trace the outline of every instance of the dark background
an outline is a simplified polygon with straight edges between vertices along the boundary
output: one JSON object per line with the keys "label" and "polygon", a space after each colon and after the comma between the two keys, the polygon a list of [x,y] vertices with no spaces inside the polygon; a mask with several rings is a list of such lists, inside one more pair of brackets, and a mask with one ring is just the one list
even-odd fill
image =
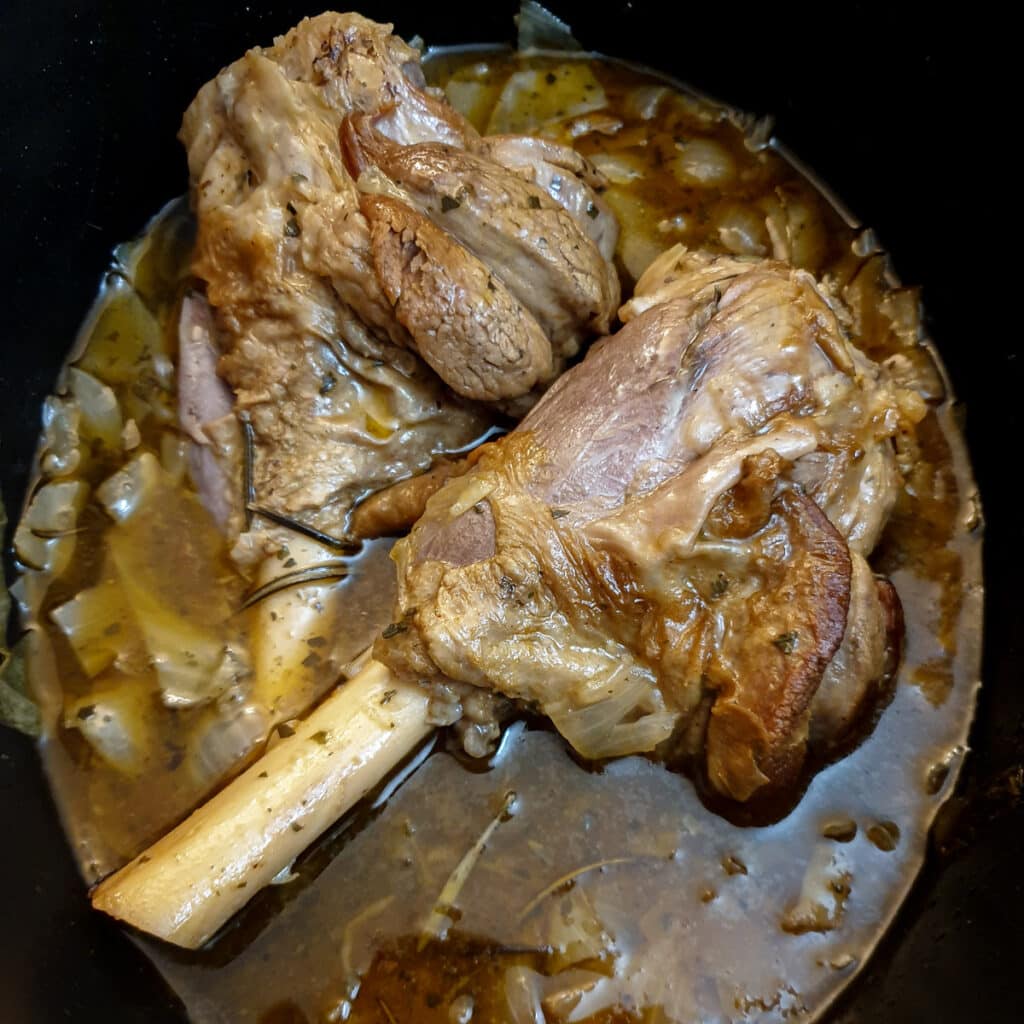
{"label": "dark background", "polygon": [[[747,5],[554,3],[586,45],[664,69],[741,108],[776,114],[778,136],[832,184],[852,209],[878,230],[905,282],[923,284],[932,330],[966,409],[967,432],[986,510],[987,624],[983,698],[962,785],[920,882],[872,966],[836,1013],[842,1024],[883,1021],[981,1022],[1019,1020],[1022,977],[1024,818],[1019,807],[1024,756],[1024,702],[1021,684],[1021,522],[1017,492],[1022,392],[1019,172],[1009,157],[1021,131],[1008,83],[1022,59],[1009,53],[1008,28],[989,5],[913,6],[880,3]],[[165,201],[186,188],[185,160],[175,137],[181,113],[198,87],[251,44],[264,43],[319,7],[302,4],[4,0],[0,16],[0,235],[4,292],[0,310],[0,480],[10,513],[16,517],[38,428],[40,405],[93,295],[113,244],[132,236]],[[6,1022],[180,1022],[174,998],[112,924],[90,913],[30,744],[0,728],[0,880],[0,1019]],[[511,39],[514,4],[359,3],[362,11],[436,44]]]}

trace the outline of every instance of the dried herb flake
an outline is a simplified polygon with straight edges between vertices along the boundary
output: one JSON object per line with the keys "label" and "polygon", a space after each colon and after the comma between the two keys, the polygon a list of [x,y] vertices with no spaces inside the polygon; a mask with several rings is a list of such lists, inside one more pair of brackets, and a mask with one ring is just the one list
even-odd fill
{"label": "dried herb flake", "polygon": [[783,653],[787,655],[793,653],[798,645],[798,634],[794,631],[790,631],[777,636],[772,640],[772,644]]}

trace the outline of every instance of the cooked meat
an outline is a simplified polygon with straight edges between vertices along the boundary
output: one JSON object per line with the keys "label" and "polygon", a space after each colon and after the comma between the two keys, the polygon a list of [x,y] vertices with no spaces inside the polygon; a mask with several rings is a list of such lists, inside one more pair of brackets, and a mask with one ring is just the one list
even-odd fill
{"label": "cooked meat", "polygon": [[184,296],[179,323],[178,408],[179,425],[196,444],[203,445],[210,443],[205,425],[233,414],[233,395],[215,371],[219,354],[214,338],[215,329],[211,310],[203,297],[195,292]]}
{"label": "cooked meat", "polygon": [[430,469],[421,474],[396,483],[371,495],[354,508],[350,521],[350,532],[353,536],[366,539],[387,536],[395,536],[407,532],[423,513],[427,502],[447,481],[464,473],[468,467],[468,459],[442,459],[436,461]]}
{"label": "cooked meat", "polygon": [[567,210],[596,245],[605,260],[612,262],[619,236],[619,224],[598,192],[608,186],[602,175],[580,154],[570,147],[546,138],[527,136],[497,135],[483,137],[474,145],[474,151],[488,157],[536,184]]}
{"label": "cooked meat", "polygon": [[823,674],[843,640],[850,600],[851,556],[846,544],[818,507],[796,490],[784,490],[771,506],[771,516],[758,533],[755,546],[759,584],[755,592],[741,597],[720,597],[727,623],[707,668],[707,685],[715,694],[705,737],[707,777],[715,790],[743,801],[767,783],[791,780],[802,762],[807,739],[808,711]]}
{"label": "cooked meat", "polygon": [[[342,135],[350,165],[357,174],[372,164],[404,190],[419,211],[477,255],[539,323],[559,359],[575,354],[584,334],[607,331],[619,300],[619,285],[615,270],[583,228],[582,224],[542,187],[492,160],[451,146],[427,143],[413,146],[396,146],[375,129],[372,116],[354,116],[347,120]],[[572,173],[563,170],[566,181]]]}
{"label": "cooked meat", "polygon": [[832,742],[840,743],[848,736],[892,676],[896,667],[896,649],[890,639],[902,633],[902,612],[898,596],[890,581],[876,578],[864,558],[853,552],[850,604],[843,641],[824,674],[811,706],[810,742],[822,745]]}
{"label": "cooked meat", "polygon": [[369,227],[360,210],[359,194],[342,161],[338,133],[343,118],[354,111],[390,110],[386,129],[400,141],[466,142],[476,135],[457,113],[421,90],[418,54],[382,26],[354,14],[325,14],[303,22],[268,49],[253,49],[203,87],[184,117],[181,136],[187,147],[198,230],[194,268],[215,311],[222,352],[218,370],[233,390],[237,412],[248,415],[255,441],[254,479],[257,503],[332,533],[340,531],[352,502],[367,491],[429,466],[434,453],[464,446],[484,428],[481,416],[449,395],[439,380],[406,348],[411,343],[378,279],[371,256]]}
{"label": "cooked meat", "polygon": [[[915,408],[845,337],[827,295],[810,276],[779,263],[742,261],[677,251],[638,286],[638,296],[622,311],[627,327],[592,347],[585,360],[562,376],[512,435],[480,451],[472,469],[437,492],[409,537],[398,545],[400,630],[377,642],[377,657],[417,678],[474,684],[537,705],[580,752],[589,758],[680,747],[698,760],[710,786],[727,797],[742,801],[792,782],[804,761],[810,736],[823,747],[840,738],[883,676],[899,638],[893,591],[876,585],[861,556],[872,533],[856,526],[868,513],[851,518],[828,484],[860,464],[854,452],[886,451]],[[900,481],[895,469],[872,494],[870,516],[884,521]],[[828,493],[824,508],[811,499]]]}
{"label": "cooked meat", "polygon": [[501,281],[482,261],[417,211],[387,195],[365,195],[361,206],[370,224],[372,257],[378,276],[401,324],[408,330],[420,355],[456,392],[468,398],[487,401],[519,397],[552,374],[552,348],[536,320],[520,307]]}
{"label": "cooked meat", "polygon": [[[221,356],[218,366],[253,434],[256,503],[330,533],[341,532],[353,501],[390,481],[423,470],[437,452],[460,448],[481,431],[481,416],[445,390],[442,381],[463,398],[497,401],[506,412],[524,412],[587,333],[606,330],[618,301],[618,282],[609,260],[616,224],[584,179],[596,181],[594,170],[564,146],[510,139],[483,142],[469,123],[426,87],[416,53],[383,26],[354,14],[326,14],[304,21],[269,48],[252,50],[203,87],[184,117],[181,135],[188,151],[198,229],[194,267],[215,313]],[[385,196],[361,195],[341,156],[341,126],[365,125],[365,144],[396,179]],[[436,211],[449,184],[467,198],[461,213],[447,219]],[[366,159],[357,146],[349,157]]]}
{"label": "cooked meat", "polygon": [[[813,407],[816,419],[829,437],[843,439],[841,444],[822,444],[795,465],[792,478],[820,505],[854,550],[866,555],[875,547],[901,485],[891,440],[900,417],[916,423],[925,413],[923,401],[914,391],[878,389],[879,369],[860,350],[846,343],[830,299],[804,270],[791,271],[791,303],[778,306],[752,273],[752,262],[733,257],[707,258],[676,245],[654,261],[637,283],[634,298],[619,311],[623,322],[674,296],[720,291],[742,276],[746,297],[730,317],[744,317],[750,346],[744,372],[727,383],[735,391],[730,401],[756,420],[787,402],[793,407]],[[808,324],[828,327],[817,332],[817,345],[790,350],[792,359],[783,366],[773,354],[785,348],[790,336],[807,330]],[[696,416],[702,424],[713,422],[714,414],[709,410]],[[847,443],[855,435],[859,443]]]}
{"label": "cooked meat", "polygon": [[240,477],[242,442],[241,433],[233,409],[233,396],[216,371],[219,351],[214,339],[215,329],[212,313],[206,300],[198,293],[189,293],[183,299],[179,323],[178,408],[179,424],[191,440],[188,452],[189,471],[201,500],[222,530],[230,534],[238,532],[243,523],[242,486]]}

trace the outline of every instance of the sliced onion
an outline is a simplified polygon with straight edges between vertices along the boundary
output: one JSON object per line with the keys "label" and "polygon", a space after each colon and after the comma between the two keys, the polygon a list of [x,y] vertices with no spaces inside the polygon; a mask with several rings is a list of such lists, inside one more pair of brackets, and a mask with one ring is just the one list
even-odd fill
{"label": "sliced onion", "polygon": [[560,64],[552,68],[517,71],[509,77],[493,110],[487,126],[487,134],[534,134],[554,122],[562,123],[590,112],[602,109],[607,105],[607,98],[603,88],[586,61],[573,61]]}
{"label": "sliced onion", "polygon": [[826,239],[824,227],[819,216],[811,206],[801,200],[786,196],[767,196],[757,204],[766,211],[765,224],[772,243],[774,258],[786,261],[797,267],[814,272],[818,270],[825,251]]}
{"label": "sliced onion", "polygon": [[138,381],[140,368],[155,354],[165,350],[165,338],[160,324],[135,290],[122,279],[118,279],[106,288],[106,298],[98,312],[89,332],[88,342],[83,355],[76,364],[79,369],[111,383],[131,384]]}
{"label": "sliced onion", "polygon": [[521,966],[514,966],[505,971],[504,982],[508,1024],[546,1024],[546,1019],[541,1003],[541,975],[531,969]]}
{"label": "sliced onion", "polygon": [[732,180],[736,172],[735,161],[726,149],[718,143],[708,139],[693,139],[677,145],[679,153],[671,162],[671,169],[678,182],[685,187],[720,187]]}
{"label": "sliced onion", "polygon": [[119,678],[116,684],[74,701],[66,708],[64,727],[77,729],[99,756],[109,765],[123,773],[138,774],[144,770],[153,744],[152,716],[154,704],[152,691],[146,679]]}
{"label": "sliced onion", "polygon": [[631,90],[625,98],[624,108],[629,115],[646,120],[652,119],[657,113],[659,107],[670,91],[666,86],[645,85]]}
{"label": "sliced onion", "polygon": [[591,157],[591,162],[612,184],[625,185],[642,177],[645,171],[645,161],[640,157],[621,152],[617,153],[599,153]]}
{"label": "sliced onion", "polygon": [[[457,73],[445,84],[445,95],[451,105],[471,122],[480,131],[484,131],[489,116],[500,93],[500,87],[474,78],[461,78]],[[469,70],[475,75],[485,76],[488,70],[486,65],[477,65]]]}
{"label": "sliced onion", "polygon": [[91,677],[97,676],[121,657],[122,663],[133,655],[135,661],[145,658],[141,636],[131,608],[117,579],[112,577],[78,594],[71,600],[50,611],[50,618],[66,636],[84,672]]}
{"label": "sliced onion", "polygon": [[174,431],[165,431],[162,435],[160,441],[160,461],[169,478],[176,483],[180,483],[188,470],[188,460],[189,442],[186,438]]}
{"label": "sliced onion", "polygon": [[83,480],[72,480],[49,483],[40,488],[33,497],[15,532],[14,545],[18,558],[28,567],[50,572],[55,576],[63,572],[71,560],[76,540],[75,531],[78,519],[88,497],[89,487]]}
{"label": "sliced onion", "polygon": [[[116,522],[107,535],[108,551],[127,604],[132,608],[167,706],[190,707],[214,699],[249,673],[248,667],[229,645],[228,621],[234,607],[223,585],[211,570],[221,553],[221,537],[196,499],[182,493],[151,453],[144,452],[102,484],[97,493]],[[153,545],[163,545],[175,553],[176,575],[168,580],[161,564],[149,554]]]}
{"label": "sliced onion", "polygon": [[763,216],[746,204],[728,203],[718,210],[715,220],[715,229],[722,244],[728,251],[738,255],[765,256],[769,253],[770,241]]}
{"label": "sliced onion", "polygon": [[649,211],[644,202],[626,188],[611,186],[603,196],[619,220],[621,231],[617,250],[617,254],[626,270],[634,279],[638,279],[651,263],[665,248],[664,240],[651,232],[648,227]]}
{"label": "sliced onion", "polygon": [[44,401],[43,411],[44,444],[41,459],[41,468],[44,475],[49,478],[72,475],[81,464],[81,453],[79,447],[80,411],[76,401],[49,395]]}
{"label": "sliced onion", "polygon": [[101,484],[97,490],[97,495],[109,514],[116,520],[123,521],[135,513],[143,504],[152,499],[153,493],[159,482],[161,468],[155,457],[147,451],[127,463],[124,467]]}
{"label": "sliced onion", "polygon": [[650,751],[670,735],[675,725],[676,715],[666,710],[651,673],[636,666],[629,668],[622,666],[619,671],[599,679],[595,677],[578,687],[576,691],[544,704],[543,709],[559,731],[581,755],[591,759],[600,759]]}
{"label": "sliced onion", "polygon": [[67,371],[68,386],[80,409],[83,434],[96,438],[111,451],[118,451],[121,447],[122,416],[114,391],[92,375],[76,367],[69,367]]}
{"label": "sliced onion", "polygon": [[252,752],[264,739],[269,728],[269,719],[265,710],[249,702],[244,702],[224,709],[221,702],[205,711],[188,744],[187,761],[191,773],[200,785],[212,785],[222,778]]}

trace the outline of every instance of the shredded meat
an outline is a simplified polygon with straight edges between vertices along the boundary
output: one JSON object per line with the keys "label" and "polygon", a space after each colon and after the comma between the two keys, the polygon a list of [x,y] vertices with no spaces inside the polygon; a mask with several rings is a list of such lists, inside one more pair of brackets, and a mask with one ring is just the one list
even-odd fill
{"label": "shredded meat", "polygon": [[[715,791],[741,802],[789,784],[798,776],[811,741],[823,748],[839,740],[876,692],[900,639],[895,592],[875,583],[864,560],[901,486],[890,441],[913,406],[844,335],[828,295],[809,275],[773,261],[748,262],[674,250],[643,280],[622,315],[627,327],[592,347],[585,360],[562,376],[510,436],[477,452],[473,466],[430,498],[423,518],[397,549],[401,630],[377,642],[376,655],[397,670],[425,680],[470,684],[537,705],[585,757],[682,748]],[[886,469],[861,493],[851,481],[867,460]]]}

